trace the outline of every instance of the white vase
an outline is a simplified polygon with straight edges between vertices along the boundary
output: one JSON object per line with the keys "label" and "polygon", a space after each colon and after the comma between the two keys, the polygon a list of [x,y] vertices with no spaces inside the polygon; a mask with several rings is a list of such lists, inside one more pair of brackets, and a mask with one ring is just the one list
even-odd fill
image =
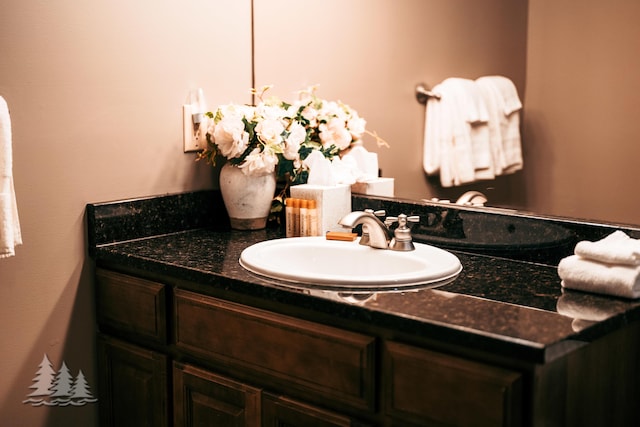
{"label": "white vase", "polygon": [[276,185],[275,172],[261,175],[247,175],[239,168],[227,163],[220,170],[220,189],[229,218],[231,227],[238,230],[256,230],[265,228],[274,196]]}

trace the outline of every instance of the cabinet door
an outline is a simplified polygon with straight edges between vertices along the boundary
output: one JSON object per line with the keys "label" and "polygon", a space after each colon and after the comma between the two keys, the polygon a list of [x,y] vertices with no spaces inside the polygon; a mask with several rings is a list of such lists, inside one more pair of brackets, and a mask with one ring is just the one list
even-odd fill
{"label": "cabinet door", "polygon": [[96,294],[97,316],[98,322],[104,332],[121,332],[136,339],[141,339],[155,343],[165,344],[167,339],[166,313],[166,287],[159,283],[130,276],[99,268],[96,272]]}
{"label": "cabinet door", "polygon": [[101,426],[120,427],[161,427],[168,426],[168,393],[167,378],[169,365],[166,356],[159,353],[148,350],[102,335],[98,337],[99,394]]}
{"label": "cabinet door", "polygon": [[174,362],[173,372],[174,388],[174,418],[176,427],[213,426],[238,427],[259,427],[260,406],[260,390],[249,386],[195,367]]}
{"label": "cabinet door", "polygon": [[262,400],[262,427],[354,427],[363,425],[352,421],[350,418],[312,406],[283,397],[265,393]]}
{"label": "cabinet door", "polygon": [[436,425],[459,426],[518,426],[522,424],[522,375],[517,372],[444,354],[391,342],[387,342],[385,348],[385,364],[383,376],[387,414],[391,417],[394,426],[429,426]]}

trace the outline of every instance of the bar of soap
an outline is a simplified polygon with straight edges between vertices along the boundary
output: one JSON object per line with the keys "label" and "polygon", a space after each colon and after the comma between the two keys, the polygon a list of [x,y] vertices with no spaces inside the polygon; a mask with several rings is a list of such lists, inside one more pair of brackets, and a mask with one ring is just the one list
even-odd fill
{"label": "bar of soap", "polygon": [[329,231],[325,234],[326,240],[352,241],[353,241],[358,237],[357,233],[345,232],[331,231]]}

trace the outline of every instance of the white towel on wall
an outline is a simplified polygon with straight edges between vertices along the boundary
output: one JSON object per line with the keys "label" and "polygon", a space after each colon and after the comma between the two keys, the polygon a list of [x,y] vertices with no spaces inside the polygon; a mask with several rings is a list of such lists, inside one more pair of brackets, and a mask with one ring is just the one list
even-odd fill
{"label": "white towel on wall", "polygon": [[22,240],[13,181],[12,135],[10,116],[7,104],[3,97],[0,96],[0,258],[5,258],[15,255],[15,246],[22,244]]}
{"label": "white towel on wall", "polygon": [[442,187],[448,187],[468,183],[476,180],[493,178],[491,154],[489,148],[489,134],[486,126],[489,116],[481,94],[472,80],[457,78],[450,78],[433,88],[433,92],[439,95],[441,99],[430,98],[427,103],[425,118],[425,130],[423,158],[423,166],[426,173],[430,175],[439,172]]}
{"label": "white towel on wall", "polygon": [[[432,175],[440,171],[442,153],[441,152],[441,146],[442,122],[444,118],[442,116],[442,104],[436,97],[429,97],[426,104],[425,113],[424,141],[423,158],[423,166],[424,170],[428,175]],[[438,85],[433,90],[434,93],[438,90]]]}
{"label": "white towel on wall", "polygon": [[[520,110],[523,108],[515,86],[511,80],[503,76],[485,76],[477,79],[476,82],[479,88],[486,97],[493,99],[495,103],[495,114],[494,118],[498,122],[493,124],[494,128],[499,123],[501,146],[498,153],[496,153],[496,147],[492,148],[494,155],[494,159],[499,158],[501,163],[496,166],[496,170],[500,170],[500,174],[507,174],[515,172],[523,168],[523,162],[520,129]],[[493,140],[492,145],[496,145],[496,140]]]}
{"label": "white towel on wall", "polygon": [[503,101],[501,95],[495,86],[487,79],[481,78],[476,81],[478,88],[483,96],[489,115],[488,126],[490,151],[492,156],[493,166],[495,175],[502,175],[506,162],[505,156],[503,151],[502,134]]}

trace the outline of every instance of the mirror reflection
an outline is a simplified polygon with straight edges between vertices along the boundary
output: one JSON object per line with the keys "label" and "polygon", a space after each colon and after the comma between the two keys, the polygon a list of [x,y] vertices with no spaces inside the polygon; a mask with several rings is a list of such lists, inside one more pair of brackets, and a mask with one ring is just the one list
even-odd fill
{"label": "mirror reflection", "polygon": [[[636,24],[640,14],[640,3],[617,0],[604,4],[593,0],[581,2],[579,8],[550,0],[458,0],[444,3],[434,0],[305,0],[254,0],[254,54],[255,86],[273,84],[275,93],[286,97],[305,85],[319,84],[322,97],[340,99],[353,107],[367,120],[367,129],[374,130],[390,143],[390,149],[376,147],[372,141],[366,148],[378,152],[382,175],[395,178],[395,197],[417,200],[434,198],[454,200],[471,189],[487,195],[487,205],[534,212],[540,214],[618,223],[639,224],[640,201],[633,195],[640,173],[635,164],[640,154],[640,145],[635,143],[640,127],[634,115],[640,106],[640,57],[636,54],[640,31]],[[524,168],[513,174],[452,188],[442,188],[437,176],[426,176],[422,166],[425,106],[416,101],[415,84],[423,82],[432,87],[449,77],[474,78],[498,74],[513,80],[524,106],[520,114]]]}

